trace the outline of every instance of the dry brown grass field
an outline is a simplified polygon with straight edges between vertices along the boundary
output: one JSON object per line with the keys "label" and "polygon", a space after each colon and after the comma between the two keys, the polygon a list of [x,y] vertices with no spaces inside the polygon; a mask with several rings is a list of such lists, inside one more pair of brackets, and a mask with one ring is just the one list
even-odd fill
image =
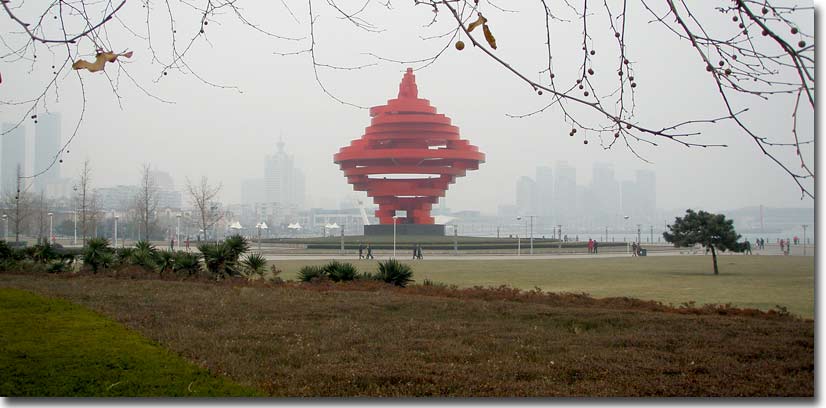
{"label": "dry brown grass field", "polygon": [[[414,267],[416,281],[421,282],[427,279],[461,287],[506,285],[527,290],[537,287],[550,292],[587,293],[596,297],[633,297],[677,305],[694,301],[697,305],[728,303],[741,307],[769,310],[779,305],[785,307],[792,313],[805,318],[814,318],[814,300],[815,257],[789,256],[759,256],[727,255],[719,257],[720,276],[713,276],[711,256],[668,256],[578,259],[531,259],[527,256],[517,260],[475,260],[458,257],[454,260],[436,260],[412,261],[404,253],[400,258]],[[285,260],[272,262],[282,270],[284,279],[295,279],[298,271],[304,265],[322,265],[325,260]],[[352,261],[360,270],[374,271],[378,262],[357,259]]]}
{"label": "dry brown grass field", "polygon": [[109,316],[203,367],[274,396],[814,396],[814,322],[771,313],[715,308],[683,310],[626,298],[597,300],[582,296],[516,292],[512,290],[451,289],[441,286],[390,287],[376,282],[341,284],[285,284],[279,285],[115,278],[95,276],[64,277],[2,274],[0,286],[26,289],[42,295],[64,298]]}

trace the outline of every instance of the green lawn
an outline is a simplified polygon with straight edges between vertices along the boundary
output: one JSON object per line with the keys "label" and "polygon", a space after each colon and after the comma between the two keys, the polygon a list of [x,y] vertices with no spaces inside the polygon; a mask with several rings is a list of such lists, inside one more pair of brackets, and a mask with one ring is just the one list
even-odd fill
{"label": "green lawn", "polygon": [[0,288],[0,396],[15,397],[50,397],[185,396],[252,396],[260,393],[233,383],[223,377],[217,377],[153,343],[139,334],[84,308],[62,300],[48,299],[17,289]]}
{"label": "green lawn", "polygon": [[[546,291],[563,292],[584,292],[596,297],[626,296],[659,301],[676,305],[693,301],[699,305],[707,303],[731,303],[737,306],[766,310],[782,305],[792,313],[805,318],[814,318],[814,257],[752,256],[733,255],[718,257],[720,275],[713,276],[710,256],[684,256],[535,260],[441,260],[405,261],[414,266],[414,279],[419,282],[425,279],[464,287],[509,285],[517,288],[530,289],[538,287]],[[276,265],[284,271],[281,278],[294,279],[301,266],[309,264],[321,264],[325,261],[276,261]],[[359,270],[374,271],[376,262],[353,260]]]}

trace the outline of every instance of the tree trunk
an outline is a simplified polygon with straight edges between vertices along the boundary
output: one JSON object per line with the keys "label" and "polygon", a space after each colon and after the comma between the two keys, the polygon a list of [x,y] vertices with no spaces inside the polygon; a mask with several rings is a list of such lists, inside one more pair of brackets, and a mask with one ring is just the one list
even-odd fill
{"label": "tree trunk", "polygon": [[711,249],[713,261],[714,274],[717,275],[719,274],[717,260],[715,247],[712,245],[711,244]]}

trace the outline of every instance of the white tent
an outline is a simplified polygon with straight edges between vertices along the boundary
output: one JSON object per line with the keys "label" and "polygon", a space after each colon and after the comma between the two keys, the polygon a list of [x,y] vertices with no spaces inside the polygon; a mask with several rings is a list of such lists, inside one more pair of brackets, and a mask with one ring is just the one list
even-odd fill
{"label": "white tent", "polygon": [[289,224],[287,228],[294,230],[298,230],[303,228],[302,227],[298,222],[294,223]]}
{"label": "white tent", "polygon": [[435,224],[447,224],[456,219],[456,217],[449,216],[443,215],[436,215],[434,220]]}
{"label": "white tent", "polygon": [[229,228],[239,230],[243,228],[240,223],[240,222],[237,221],[233,223],[229,226]]}
{"label": "white tent", "polygon": [[330,223],[326,224],[324,228],[329,229],[337,229],[341,227],[336,223],[330,224],[329,224]]}
{"label": "white tent", "polygon": [[268,227],[266,223],[262,221],[261,223],[256,224],[256,228],[264,229],[268,229]]}

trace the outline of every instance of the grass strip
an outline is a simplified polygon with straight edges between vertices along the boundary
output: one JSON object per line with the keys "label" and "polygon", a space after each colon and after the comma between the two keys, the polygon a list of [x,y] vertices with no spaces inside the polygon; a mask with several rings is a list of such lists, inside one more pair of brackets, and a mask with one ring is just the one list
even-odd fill
{"label": "grass strip", "polygon": [[0,288],[0,395],[8,397],[157,397],[253,396],[260,395],[258,391],[236,384],[225,378],[217,376],[189,362],[123,326],[83,307],[61,300],[41,297],[23,290]]}

